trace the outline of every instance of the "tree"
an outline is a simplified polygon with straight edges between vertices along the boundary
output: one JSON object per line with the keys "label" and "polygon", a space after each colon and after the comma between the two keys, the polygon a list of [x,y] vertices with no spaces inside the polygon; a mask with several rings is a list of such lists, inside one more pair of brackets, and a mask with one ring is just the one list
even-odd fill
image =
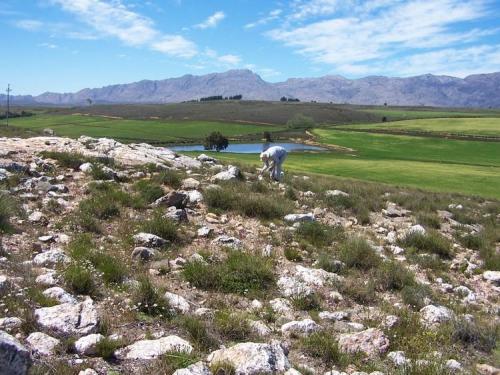
{"label": "tree", "polygon": [[265,142],[269,143],[273,142],[271,133],[268,131],[264,131],[263,133],[263,137],[265,141]]}
{"label": "tree", "polygon": [[93,105],[92,104],[92,99],[88,98],[86,100],[89,106]]}
{"label": "tree", "polygon": [[223,136],[220,132],[212,132],[205,138],[204,145],[205,150],[215,150],[218,152],[227,148],[229,144],[229,142],[227,138]]}
{"label": "tree", "polygon": [[290,128],[297,129],[306,129],[314,127],[316,124],[313,118],[299,113],[290,118],[287,122],[287,126]]}
{"label": "tree", "polygon": [[280,98],[281,103],[282,102],[286,102],[287,100],[288,99],[284,96]]}

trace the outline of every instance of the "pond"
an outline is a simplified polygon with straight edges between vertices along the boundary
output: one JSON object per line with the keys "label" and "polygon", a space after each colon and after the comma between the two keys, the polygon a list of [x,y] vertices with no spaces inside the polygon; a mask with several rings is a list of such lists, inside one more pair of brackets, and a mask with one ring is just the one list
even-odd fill
{"label": "pond", "polygon": [[[234,143],[229,145],[226,149],[220,152],[239,153],[259,153],[266,150],[268,148],[274,146],[280,146],[284,148],[289,152],[296,151],[325,151],[326,149],[322,147],[290,142],[286,143],[272,142],[274,143]],[[168,148],[174,151],[205,151],[204,146],[200,144],[196,145],[189,145],[169,146]]]}

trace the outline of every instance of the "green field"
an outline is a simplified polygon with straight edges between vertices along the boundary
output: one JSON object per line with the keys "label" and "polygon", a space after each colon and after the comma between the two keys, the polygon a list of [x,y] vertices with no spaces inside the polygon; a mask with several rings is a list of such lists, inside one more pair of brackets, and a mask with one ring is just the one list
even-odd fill
{"label": "green field", "polygon": [[[495,136],[500,136],[500,118],[431,118],[425,119],[398,121],[370,124],[355,125],[355,129],[362,129],[371,130],[376,129],[404,131],[419,131],[446,134],[463,134],[472,135]],[[340,126],[343,128],[354,128],[354,124],[350,126]]]}
{"label": "green field", "polygon": [[449,110],[431,110],[423,108],[418,110],[416,109],[394,108],[372,108],[368,109],[359,109],[361,111],[380,116],[381,117],[386,117],[390,120],[416,119],[439,118],[470,118],[493,117],[500,117],[500,111],[496,110],[471,110],[467,111]]}
{"label": "green field", "polygon": [[56,135],[76,138],[82,135],[97,137],[108,137],[123,141],[140,141],[158,143],[200,141],[212,131],[219,131],[229,137],[235,137],[253,134],[261,134],[265,131],[276,132],[284,129],[284,127],[276,126],[206,121],[183,121],[115,119],[99,116],[69,115],[51,115],[46,114],[12,119],[11,123],[14,127],[38,131],[49,128],[55,131]]}

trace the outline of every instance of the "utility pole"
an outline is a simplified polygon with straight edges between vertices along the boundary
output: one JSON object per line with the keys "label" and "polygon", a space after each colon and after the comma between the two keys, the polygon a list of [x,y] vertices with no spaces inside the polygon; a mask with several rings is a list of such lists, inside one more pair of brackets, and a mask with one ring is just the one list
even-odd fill
{"label": "utility pole", "polygon": [[6,126],[10,125],[9,124],[9,120],[10,104],[10,93],[12,90],[10,89],[10,85],[9,83],[6,92],[7,90],[7,105],[6,122]]}

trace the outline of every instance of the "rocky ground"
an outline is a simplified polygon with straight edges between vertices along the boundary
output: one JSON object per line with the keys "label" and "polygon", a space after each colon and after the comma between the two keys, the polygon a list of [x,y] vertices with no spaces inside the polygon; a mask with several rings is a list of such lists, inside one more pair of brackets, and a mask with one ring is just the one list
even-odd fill
{"label": "rocky ground", "polygon": [[0,374],[272,374],[499,374],[500,353],[497,347],[500,280],[500,203],[476,198],[421,192],[365,183],[306,176],[289,176],[280,184],[258,179],[254,171],[221,164],[205,154],[195,159],[144,144],[127,146],[109,139],[40,137],[26,139],[0,138]]}

